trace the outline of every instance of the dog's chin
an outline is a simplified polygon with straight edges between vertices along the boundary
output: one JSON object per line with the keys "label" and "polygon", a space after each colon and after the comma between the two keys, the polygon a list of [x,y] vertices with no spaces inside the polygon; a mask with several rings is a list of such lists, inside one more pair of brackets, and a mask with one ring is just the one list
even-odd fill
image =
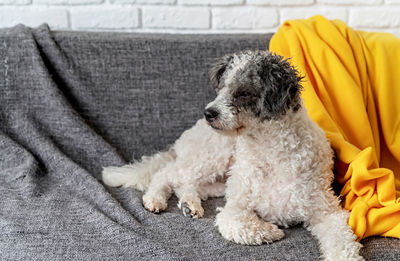
{"label": "dog's chin", "polygon": [[215,130],[219,131],[223,131],[224,129],[215,125],[211,123],[209,123],[209,127],[210,126]]}
{"label": "dog's chin", "polygon": [[211,123],[207,122],[208,124],[212,129],[217,131],[222,134],[227,134],[238,133],[236,132],[244,128],[243,126],[239,126],[231,128],[223,127],[219,124],[214,122]]}
{"label": "dog's chin", "polygon": [[231,129],[227,128],[221,124],[218,120],[211,122],[207,122],[207,124],[215,130],[220,131],[226,131]]}

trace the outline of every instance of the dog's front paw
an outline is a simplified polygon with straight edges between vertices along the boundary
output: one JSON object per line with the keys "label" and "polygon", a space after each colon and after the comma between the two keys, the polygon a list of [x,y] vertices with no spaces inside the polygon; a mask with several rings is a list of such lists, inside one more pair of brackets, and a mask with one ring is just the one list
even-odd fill
{"label": "dog's front paw", "polygon": [[229,240],[239,244],[250,245],[260,245],[264,243],[270,243],[282,239],[285,235],[283,231],[276,226],[276,225],[265,222],[264,226],[253,226],[253,225],[237,227],[224,228],[220,228],[220,232],[222,236]]}
{"label": "dog's front paw", "polygon": [[202,218],[204,214],[204,210],[201,205],[201,203],[199,204],[200,203],[190,201],[184,202],[179,201],[178,204],[179,209],[182,211],[183,215],[192,218]]}
{"label": "dog's front paw", "polygon": [[157,198],[144,195],[143,198],[143,204],[145,208],[149,211],[153,213],[159,213],[167,208],[167,202],[164,201],[166,200],[157,199]]}
{"label": "dog's front paw", "polygon": [[266,222],[264,222],[264,223],[260,228],[256,228],[256,233],[254,241],[257,245],[260,242],[267,243],[271,243],[271,242],[280,240],[285,236],[284,231],[280,229],[274,224]]}
{"label": "dog's front paw", "polygon": [[232,213],[223,210],[216,216],[216,224],[218,227],[219,231],[224,238],[239,244],[250,245],[260,245],[264,243],[270,243],[282,239],[284,236],[284,232],[275,225],[271,223],[263,221],[255,215],[244,215]]}

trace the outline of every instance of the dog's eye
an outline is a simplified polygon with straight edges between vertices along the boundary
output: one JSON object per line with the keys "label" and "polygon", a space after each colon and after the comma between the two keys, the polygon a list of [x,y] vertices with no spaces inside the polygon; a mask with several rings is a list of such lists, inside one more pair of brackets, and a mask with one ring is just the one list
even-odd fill
{"label": "dog's eye", "polygon": [[247,91],[243,91],[241,92],[240,92],[238,96],[242,98],[248,98],[252,96],[253,95],[249,92]]}

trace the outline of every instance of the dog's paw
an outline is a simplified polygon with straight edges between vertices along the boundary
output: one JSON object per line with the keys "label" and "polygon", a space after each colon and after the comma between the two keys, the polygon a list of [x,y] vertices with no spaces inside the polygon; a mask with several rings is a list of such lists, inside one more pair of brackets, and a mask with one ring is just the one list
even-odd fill
{"label": "dog's paw", "polygon": [[149,211],[153,213],[159,213],[167,208],[167,204],[166,202],[161,200],[157,200],[157,199],[144,196],[143,199],[143,204],[145,208]]}
{"label": "dog's paw", "polygon": [[191,201],[185,202],[183,202],[179,201],[178,206],[179,208],[182,212],[184,216],[192,218],[199,218],[203,217],[204,213],[204,209],[202,208],[201,204],[194,202],[189,202]]}
{"label": "dog's paw", "polygon": [[223,236],[227,239],[236,243],[246,245],[260,245],[264,243],[270,243],[281,239],[285,236],[284,232],[275,225],[265,222],[265,225],[261,226],[257,226],[239,227],[241,228],[234,227],[227,229],[228,231],[220,231]]}
{"label": "dog's paw", "polygon": [[258,245],[260,241],[264,243],[272,243],[270,242],[281,240],[285,235],[283,231],[284,230],[279,229],[275,224],[270,224],[272,223],[265,222],[265,224],[261,227],[259,231],[256,231],[254,242]]}
{"label": "dog's paw", "polygon": [[270,243],[282,239],[285,233],[274,224],[264,221],[254,214],[249,214],[239,213],[233,212],[228,209],[222,209],[220,213],[216,217],[216,225],[219,231],[224,238],[239,244],[248,245],[260,245],[264,243]]}

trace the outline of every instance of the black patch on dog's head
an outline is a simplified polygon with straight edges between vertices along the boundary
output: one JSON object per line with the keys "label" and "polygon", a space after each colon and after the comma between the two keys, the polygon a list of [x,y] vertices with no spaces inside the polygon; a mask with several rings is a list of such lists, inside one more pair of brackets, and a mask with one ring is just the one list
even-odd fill
{"label": "black patch on dog's head", "polygon": [[264,91],[262,94],[263,100],[259,107],[262,107],[260,113],[261,117],[267,119],[275,118],[280,115],[285,115],[289,109],[290,110],[297,111],[301,106],[300,92],[302,88],[300,84],[301,78],[295,68],[291,66],[287,59],[283,59],[281,56],[268,53],[260,60],[258,72]]}
{"label": "black patch on dog's head", "polygon": [[237,115],[243,112],[249,113],[262,121],[267,120],[276,119],[286,114],[290,111],[297,112],[301,106],[300,92],[301,88],[300,82],[302,78],[298,74],[296,70],[285,60],[281,56],[273,54],[267,51],[258,50],[254,51],[248,50],[222,56],[213,66],[210,71],[210,80],[217,92],[222,89],[226,88],[224,92],[220,93],[212,106],[223,109],[227,113]]}
{"label": "black patch on dog's head", "polygon": [[233,54],[227,54],[222,57],[217,59],[216,61],[212,66],[209,72],[209,77],[210,81],[214,88],[218,89],[220,82],[220,80],[228,65],[231,61],[233,57]]}

